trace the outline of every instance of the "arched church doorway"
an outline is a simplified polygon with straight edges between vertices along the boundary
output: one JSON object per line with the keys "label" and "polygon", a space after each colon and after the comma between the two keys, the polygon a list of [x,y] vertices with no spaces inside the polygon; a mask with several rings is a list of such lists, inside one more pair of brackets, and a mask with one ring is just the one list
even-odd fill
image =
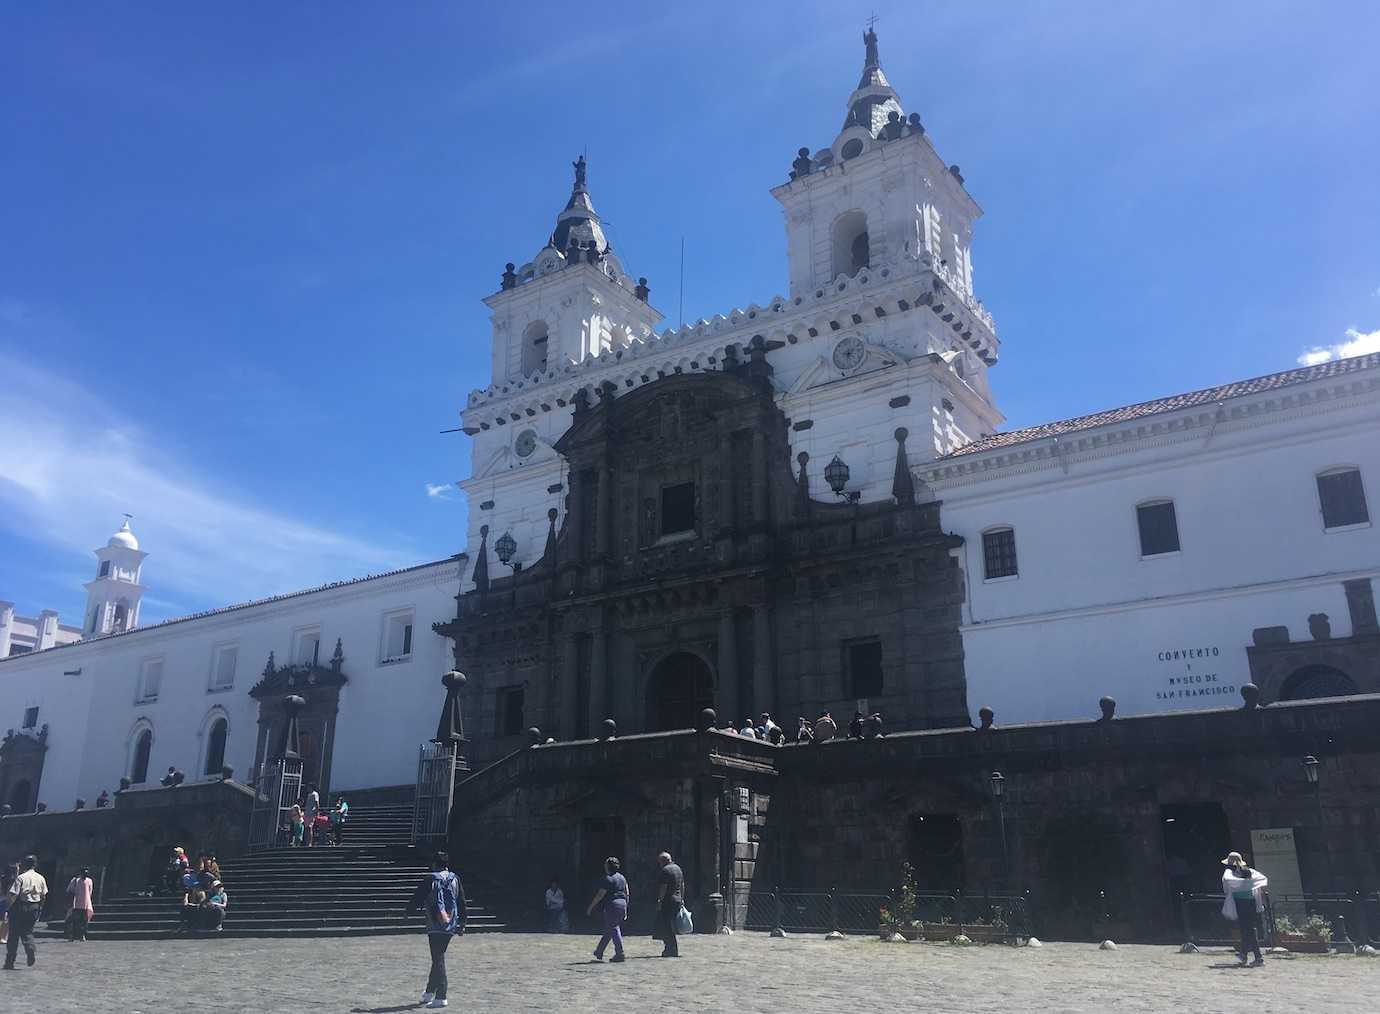
{"label": "arched church doorway", "polygon": [[1346,674],[1330,666],[1320,664],[1303,667],[1292,674],[1282,685],[1279,700],[1286,701],[1353,695],[1359,691],[1356,685]]}
{"label": "arched church doorway", "polygon": [[707,664],[697,655],[687,652],[676,652],[662,659],[654,669],[648,684],[647,701],[648,716],[647,725],[650,730],[663,731],[696,727],[699,711],[713,706],[713,675]]}

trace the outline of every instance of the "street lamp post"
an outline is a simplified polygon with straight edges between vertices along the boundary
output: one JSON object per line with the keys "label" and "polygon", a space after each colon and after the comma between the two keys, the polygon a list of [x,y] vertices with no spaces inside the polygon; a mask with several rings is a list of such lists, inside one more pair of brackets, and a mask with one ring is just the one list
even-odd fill
{"label": "street lamp post", "polygon": [[1317,814],[1318,825],[1318,845],[1323,857],[1326,876],[1326,886],[1329,891],[1332,887],[1332,870],[1329,851],[1326,839],[1323,808],[1321,798],[1321,790],[1320,777],[1321,765],[1317,758],[1311,754],[1304,757],[1301,763],[1307,782],[1312,786]]}
{"label": "street lamp post", "polygon": [[850,467],[836,454],[824,470],[827,483],[835,494],[849,503],[856,504],[860,501],[861,491],[847,491],[846,486],[851,474]]}
{"label": "street lamp post", "polygon": [[1009,866],[1009,858],[1004,817],[1004,807],[1003,802],[1005,778],[1000,771],[994,770],[989,774],[989,784],[992,797],[996,805],[1002,846],[1003,866],[1004,876]]}

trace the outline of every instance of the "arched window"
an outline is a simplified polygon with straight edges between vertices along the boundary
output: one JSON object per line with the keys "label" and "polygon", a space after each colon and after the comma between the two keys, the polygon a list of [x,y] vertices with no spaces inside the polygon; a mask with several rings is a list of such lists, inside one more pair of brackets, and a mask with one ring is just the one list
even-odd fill
{"label": "arched window", "polygon": [[12,788],[8,802],[14,814],[25,814],[34,810],[31,785],[28,780],[20,780]]}
{"label": "arched window", "polygon": [[983,531],[984,579],[988,580],[1018,576],[1018,569],[1014,529],[1009,526],[1000,526]]}
{"label": "arched window", "polygon": [[132,784],[141,784],[147,780],[148,770],[153,736],[151,727],[146,723],[142,723],[138,728],[135,734],[131,755],[130,772],[129,777]]}
{"label": "arched window", "polygon": [[548,361],[548,327],[545,321],[537,320],[528,325],[523,336],[521,371],[524,377],[530,376],[534,373],[546,371]]}
{"label": "arched window", "polygon": [[832,233],[833,265],[833,276],[843,275],[852,276],[862,269],[870,266],[870,244],[866,214],[858,209],[841,215],[834,223]]}
{"label": "arched window", "polygon": [[125,599],[121,599],[116,603],[114,611],[114,621],[112,626],[112,630],[117,632],[126,629],[128,618],[128,605]]}
{"label": "arched window", "polygon": [[225,752],[228,729],[228,721],[223,717],[215,717],[211,722],[207,740],[203,773],[207,775],[215,775],[220,773],[225,763]]}
{"label": "arched window", "polygon": [[1293,673],[1282,685],[1279,697],[1281,701],[1301,700],[1352,695],[1358,693],[1357,685],[1344,673],[1330,666],[1319,664],[1304,667]]}

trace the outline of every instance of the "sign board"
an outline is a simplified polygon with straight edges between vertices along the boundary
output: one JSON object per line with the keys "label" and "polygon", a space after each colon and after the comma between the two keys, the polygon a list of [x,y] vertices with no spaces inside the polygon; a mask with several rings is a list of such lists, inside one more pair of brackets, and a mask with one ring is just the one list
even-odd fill
{"label": "sign board", "polygon": [[1295,830],[1291,828],[1276,828],[1272,829],[1252,829],[1250,864],[1269,879],[1268,891],[1272,897],[1278,898],[1285,895],[1301,895],[1303,891],[1296,847]]}

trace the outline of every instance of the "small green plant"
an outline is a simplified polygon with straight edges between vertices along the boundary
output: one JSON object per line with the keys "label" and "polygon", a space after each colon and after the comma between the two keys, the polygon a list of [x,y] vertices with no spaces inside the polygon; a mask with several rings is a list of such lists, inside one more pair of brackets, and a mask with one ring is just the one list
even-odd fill
{"label": "small green plant", "polygon": [[913,868],[909,862],[904,862],[902,866],[902,878],[895,906],[895,913],[896,921],[905,926],[913,926],[917,924],[916,916],[917,900],[917,895]]}
{"label": "small green plant", "polygon": [[1274,927],[1277,934],[1303,936],[1311,939],[1330,942],[1333,931],[1332,923],[1321,915],[1314,912],[1302,924],[1296,924],[1286,915],[1277,915],[1274,920]]}

